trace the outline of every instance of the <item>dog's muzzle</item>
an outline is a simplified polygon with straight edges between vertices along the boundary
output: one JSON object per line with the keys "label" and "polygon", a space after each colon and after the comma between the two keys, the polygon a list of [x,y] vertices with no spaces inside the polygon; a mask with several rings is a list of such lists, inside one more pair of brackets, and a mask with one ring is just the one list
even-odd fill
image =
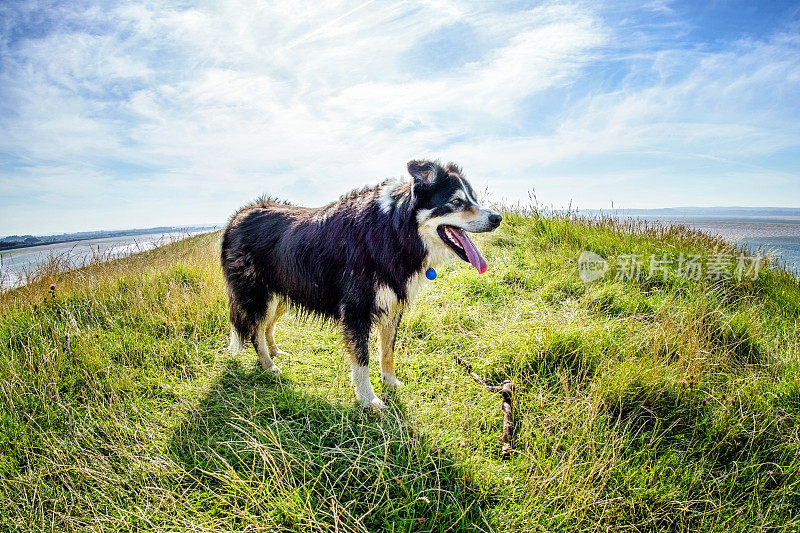
{"label": "dog's muzzle", "polygon": [[477,233],[493,231],[498,228],[502,220],[502,216],[494,211],[487,209],[481,209],[481,213],[482,217],[478,220],[468,225],[466,228],[469,232]]}

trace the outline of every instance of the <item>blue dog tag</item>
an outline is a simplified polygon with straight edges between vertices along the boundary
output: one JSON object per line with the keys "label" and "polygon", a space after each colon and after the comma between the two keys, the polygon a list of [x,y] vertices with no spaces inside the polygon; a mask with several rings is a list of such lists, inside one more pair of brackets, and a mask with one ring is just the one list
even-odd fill
{"label": "blue dog tag", "polygon": [[432,280],[433,280],[437,277],[437,273],[434,268],[430,268],[426,270],[426,275],[427,279]]}

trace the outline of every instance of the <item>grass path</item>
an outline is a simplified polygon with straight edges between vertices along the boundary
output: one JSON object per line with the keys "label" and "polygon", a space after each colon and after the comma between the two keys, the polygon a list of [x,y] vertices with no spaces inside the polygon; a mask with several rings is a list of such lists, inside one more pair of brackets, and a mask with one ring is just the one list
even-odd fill
{"label": "grass path", "polygon": [[[676,274],[639,282],[605,279],[587,285],[579,280],[575,260],[586,249],[613,260],[625,254],[697,253],[705,257],[732,249],[718,240],[680,228],[657,229],[595,220],[508,214],[500,231],[478,242],[491,267],[482,277],[464,263],[445,268],[403,320],[398,341],[398,377],[406,383],[383,413],[364,412],[356,406],[339,337],[334,327],[286,316],[275,331],[279,345],[291,355],[278,362],[285,373],[277,379],[260,371],[252,348],[236,356],[226,354],[226,301],[217,256],[217,234],[198,236],[141,254],[67,273],[43,272],[39,281],[0,296],[0,527],[10,531],[81,530],[448,531],[604,531],[608,530],[785,531],[800,529],[800,287],[788,274],[768,268],[755,280],[685,280]],[[497,397],[476,386],[453,360],[453,352],[469,359],[481,374],[496,382],[509,378],[517,382],[515,453],[507,463],[498,458],[502,420]]]}

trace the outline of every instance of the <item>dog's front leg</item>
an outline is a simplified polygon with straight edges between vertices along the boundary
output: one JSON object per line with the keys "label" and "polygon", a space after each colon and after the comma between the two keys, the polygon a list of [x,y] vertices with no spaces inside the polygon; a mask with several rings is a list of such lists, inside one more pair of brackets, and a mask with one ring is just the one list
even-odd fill
{"label": "dog's front leg", "polygon": [[401,386],[402,382],[396,378],[394,368],[394,350],[396,339],[397,328],[401,318],[401,312],[394,315],[384,317],[379,324],[380,350],[381,376],[385,387],[394,388]]}
{"label": "dog's front leg", "polygon": [[368,313],[366,317],[356,316],[348,316],[346,312],[343,318],[343,324],[345,344],[351,358],[351,375],[357,398],[362,407],[382,409],[387,406],[375,394],[369,378],[369,354],[368,349],[371,319]]}

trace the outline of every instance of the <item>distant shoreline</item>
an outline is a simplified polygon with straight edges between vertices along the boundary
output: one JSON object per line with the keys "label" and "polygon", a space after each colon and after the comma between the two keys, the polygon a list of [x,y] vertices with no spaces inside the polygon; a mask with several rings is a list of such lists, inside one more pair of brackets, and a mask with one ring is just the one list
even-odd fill
{"label": "distant shoreline", "polygon": [[56,242],[50,242],[33,246],[11,249],[0,252],[0,292],[25,285],[35,278],[37,272],[44,264],[56,263],[59,269],[65,271],[100,262],[104,262],[142,252],[189,237],[200,234],[213,232],[216,227],[184,227],[170,231],[156,231],[150,233],[138,230],[120,235],[115,232],[107,232],[116,234],[90,239],[86,238]]}
{"label": "distant shoreline", "polygon": [[16,250],[34,248],[42,246],[107,238],[124,237],[134,237],[140,235],[149,235],[157,233],[173,233],[207,231],[213,231],[221,228],[221,225],[194,225],[190,226],[164,226],[148,228],[139,228],[123,230],[93,231],[38,236],[28,235],[14,235],[0,238],[0,253]]}
{"label": "distant shoreline", "polygon": [[[652,217],[664,217],[721,218],[776,218],[800,221],[800,208],[791,208],[785,207],[781,208],[759,207],[670,207],[668,208],[656,208],[652,209],[630,208],[584,209],[576,209],[577,214],[606,215],[610,216],[633,217],[643,216]],[[555,210],[562,212],[566,210]]]}

